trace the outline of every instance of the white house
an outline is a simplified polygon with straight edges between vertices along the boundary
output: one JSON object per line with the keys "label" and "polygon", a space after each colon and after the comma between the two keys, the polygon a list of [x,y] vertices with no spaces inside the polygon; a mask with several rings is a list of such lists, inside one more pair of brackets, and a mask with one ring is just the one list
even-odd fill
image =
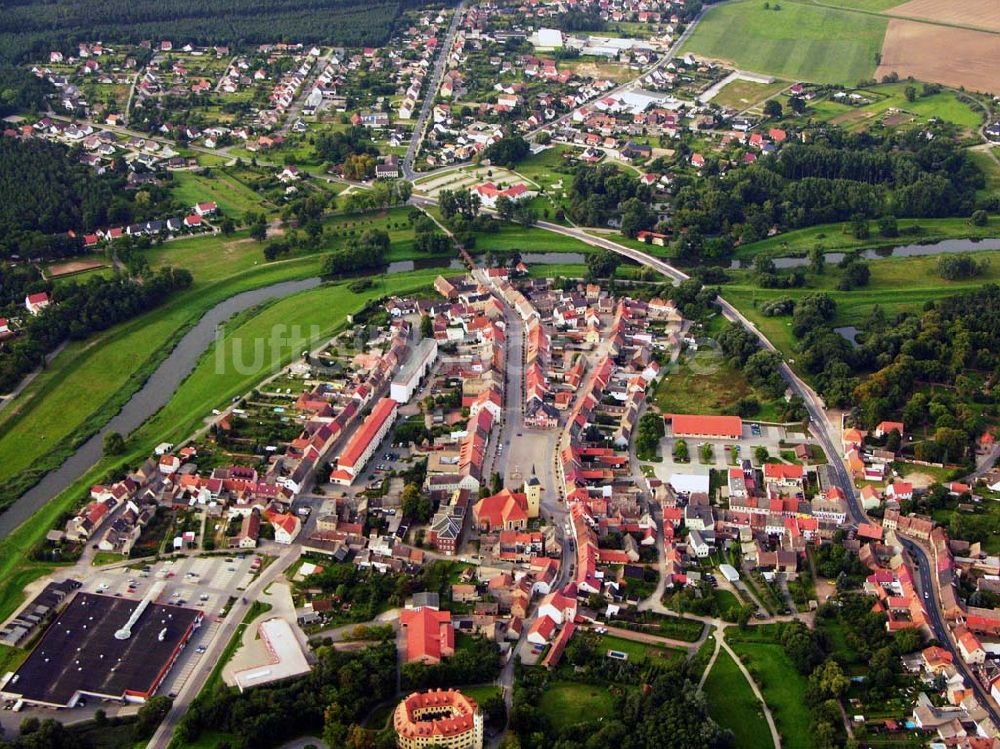
{"label": "white house", "polygon": [[25,306],[28,312],[33,315],[37,315],[50,305],[50,299],[47,293],[43,292],[32,294],[25,296]]}

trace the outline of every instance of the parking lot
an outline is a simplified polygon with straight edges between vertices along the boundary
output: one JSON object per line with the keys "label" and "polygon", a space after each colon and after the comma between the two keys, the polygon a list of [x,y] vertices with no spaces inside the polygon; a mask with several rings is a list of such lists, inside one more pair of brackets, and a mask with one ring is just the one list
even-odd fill
{"label": "parking lot", "polygon": [[209,616],[218,617],[230,597],[236,596],[249,585],[253,578],[252,566],[254,555],[242,555],[229,557],[221,556],[187,557],[155,563],[140,569],[125,567],[96,571],[84,583],[84,591],[141,599],[147,594],[154,583],[163,582],[163,589],[157,598],[158,602],[201,608]]}
{"label": "parking lot", "polygon": [[[674,457],[674,450],[677,439],[668,427],[666,436],[662,439],[660,448],[663,459],[661,463],[652,464],[657,477],[666,481],[672,473],[706,475],[710,469],[725,470],[742,459],[750,459],[756,467],[758,463],[754,454],[758,447],[764,447],[771,457],[777,457],[783,448],[779,445],[784,440],[791,442],[816,442],[812,438],[804,439],[801,433],[787,434],[785,427],[745,422],[740,440],[722,439],[706,439],[691,437],[681,437],[687,444],[689,455],[688,462],[677,461]],[[706,443],[712,445],[713,456],[711,461],[703,463],[701,453],[702,447]]]}

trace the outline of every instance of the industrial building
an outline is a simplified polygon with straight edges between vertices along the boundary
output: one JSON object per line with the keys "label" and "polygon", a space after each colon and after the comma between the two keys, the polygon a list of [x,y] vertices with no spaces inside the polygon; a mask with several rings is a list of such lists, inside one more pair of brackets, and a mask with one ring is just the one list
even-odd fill
{"label": "industrial building", "polygon": [[438,348],[436,340],[429,337],[421,340],[414,350],[410,359],[391,382],[390,391],[390,397],[401,405],[408,403],[418,388],[422,380],[431,369],[437,358]]}
{"label": "industrial building", "polygon": [[185,607],[152,603],[160,588],[154,588],[144,600],[79,592],[43,635],[34,650],[0,690],[2,698],[52,708],[72,708],[84,697],[118,701],[143,702],[154,694],[192,634],[202,621],[203,612]]}

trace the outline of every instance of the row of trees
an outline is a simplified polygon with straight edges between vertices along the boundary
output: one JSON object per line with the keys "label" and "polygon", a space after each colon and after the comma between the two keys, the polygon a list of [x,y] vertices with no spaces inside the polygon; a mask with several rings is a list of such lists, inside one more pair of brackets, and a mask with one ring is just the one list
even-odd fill
{"label": "row of trees", "polygon": [[27,317],[21,334],[0,345],[0,392],[13,388],[25,374],[40,365],[46,355],[67,339],[81,340],[120,322],[130,319],[159,305],[175,291],[189,287],[192,281],[191,274],[187,270],[164,267],[135,280],[117,275],[111,278],[95,277],[83,283],[72,282],[51,290],[52,305],[38,316]]}

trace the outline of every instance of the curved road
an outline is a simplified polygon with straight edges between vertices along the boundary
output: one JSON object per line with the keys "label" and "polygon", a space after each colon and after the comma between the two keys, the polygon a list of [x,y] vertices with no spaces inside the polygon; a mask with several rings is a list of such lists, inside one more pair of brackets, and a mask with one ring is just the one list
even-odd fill
{"label": "curved road", "polygon": [[[822,398],[783,362],[779,371],[794,393],[801,397],[809,415],[812,430],[830,459],[836,483],[849,500],[848,507],[852,522],[857,525],[869,521],[841,456],[839,429],[827,419]],[[922,591],[927,593],[929,618],[935,638],[953,655],[955,665],[973,688],[981,705],[986,709],[995,725],[1000,725],[1000,713],[983,686],[962,658],[950,636],[940,605],[940,596],[930,572],[933,567],[927,551],[921,546],[907,539],[900,538],[915,562]],[[689,276],[661,259],[603,238],[595,237],[581,230],[539,221],[538,227],[620,254],[657,271],[675,281],[687,280]],[[779,353],[774,345],[736,308],[720,296],[716,301],[726,318],[754,333],[766,349]]]}

